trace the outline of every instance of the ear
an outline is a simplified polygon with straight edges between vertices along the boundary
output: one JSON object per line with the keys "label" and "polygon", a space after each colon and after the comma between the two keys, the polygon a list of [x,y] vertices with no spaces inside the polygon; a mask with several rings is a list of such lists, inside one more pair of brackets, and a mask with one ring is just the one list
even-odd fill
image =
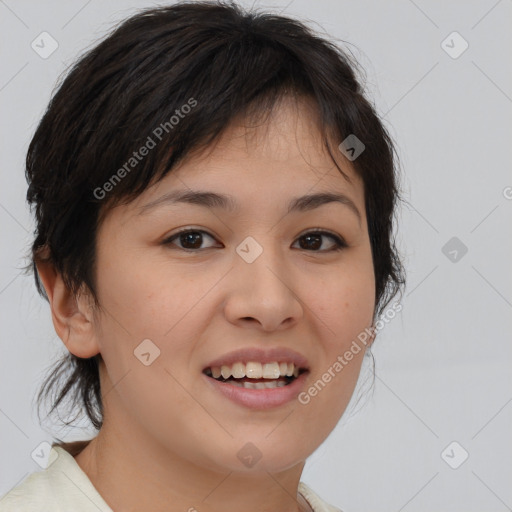
{"label": "ear", "polygon": [[91,358],[100,352],[94,328],[94,318],[90,299],[87,295],[74,296],[66,286],[61,276],[50,262],[37,262],[38,273],[46,291],[51,308],[53,324],[57,334],[72,354],[81,358]]}

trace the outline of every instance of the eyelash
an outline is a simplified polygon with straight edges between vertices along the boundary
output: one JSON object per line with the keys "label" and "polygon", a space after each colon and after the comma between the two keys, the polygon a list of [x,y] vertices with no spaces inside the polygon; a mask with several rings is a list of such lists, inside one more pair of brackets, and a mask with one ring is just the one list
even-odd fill
{"label": "eyelash", "polygon": [[[326,253],[336,251],[340,251],[348,247],[348,244],[340,237],[331,232],[318,228],[311,228],[313,229],[299,236],[296,240],[311,235],[323,235],[332,239],[335,244],[334,248],[326,250],[312,250],[302,249],[308,252]],[[163,245],[172,245],[173,241],[183,234],[190,233],[198,233],[205,234],[215,240],[215,237],[206,231],[199,229],[184,228],[162,242]],[[203,251],[207,249],[187,249],[177,246],[177,248],[190,253]]]}

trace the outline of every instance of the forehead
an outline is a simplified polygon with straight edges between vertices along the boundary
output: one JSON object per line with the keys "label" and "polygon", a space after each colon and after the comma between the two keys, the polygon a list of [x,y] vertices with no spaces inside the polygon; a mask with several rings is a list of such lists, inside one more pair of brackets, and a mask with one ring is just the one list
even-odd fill
{"label": "forehead", "polygon": [[[266,164],[276,164],[285,171],[294,165],[299,171],[309,163],[313,172],[323,174],[334,166],[332,159],[326,151],[320,130],[320,119],[317,104],[310,98],[304,97],[284,96],[277,103],[272,111],[256,111],[254,115],[244,115],[235,118],[221,136],[207,148],[190,154],[183,164],[191,169],[187,163],[194,159],[194,167],[215,164],[227,164],[240,159],[249,162],[259,162],[261,168]],[[353,171],[350,163],[336,148],[338,144],[331,139],[331,144],[338,153],[339,161],[345,160],[342,168]]]}
{"label": "forehead", "polygon": [[[288,198],[321,192],[328,192],[349,195],[354,203],[358,203],[359,209],[364,210],[364,194],[362,182],[349,161],[338,151],[336,141],[330,141],[336,165],[326,149],[318,125],[318,114],[315,103],[309,100],[284,97],[271,113],[264,113],[259,119],[244,117],[236,118],[216,141],[205,149],[189,153],[186,158],[160,181],[146,190],[129,205],[130,210],[139,212],[148,204],[165,194],[177,190],[198,189],[211,191],[235,198],[239,209],[246,207],[256,213],[262,208],[270,208],[278,202],[289,204]],[[341,168],[346,176],[341,173],[337,166]]]}

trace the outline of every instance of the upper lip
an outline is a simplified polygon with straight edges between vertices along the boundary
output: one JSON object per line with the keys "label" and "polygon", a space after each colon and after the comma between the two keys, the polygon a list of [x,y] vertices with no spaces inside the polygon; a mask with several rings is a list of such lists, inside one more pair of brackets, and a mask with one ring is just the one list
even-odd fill
{"label": "upper lip", "polygon": [[307,359],[299,353],[293,350],[283,347],[269,349],[255,348],[249,348],[239,349],[223,355],[209,363],[204,369],[215,367],[220,367],[224,365],[230,366],[237,362],[259,362],[262,364],[276,362],[290,362],[294,363],[296,367],[308,369],[309,365]]}

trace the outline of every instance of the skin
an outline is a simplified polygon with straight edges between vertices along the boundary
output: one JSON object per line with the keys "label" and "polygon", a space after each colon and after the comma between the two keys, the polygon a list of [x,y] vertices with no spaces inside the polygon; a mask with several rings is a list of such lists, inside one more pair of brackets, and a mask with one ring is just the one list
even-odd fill
{"label": "skin", "polygon": [[[96,279],[100,308],[95,308],[86,293],[74,298],[49,263],[37,266],[49,297],[55,329],[71,353],[83,358],[102,353],[100,372],[104,406],[104,424],[98,435],[75,459],[104,499],[116,512],[142,510],[162,511],[195,509],[205,512],[309,510],[297,490],[306,459],[323,442],[339,421],[354,391],[365,350],[360,351],[306,406],[295,401],[269,410],[252,410],[236,404],[206,385],[200,373],[213,358],[242,347],[291,347],[309,360],[308,389],[348,348],[360,332],[373,324],[375,285],[365,210],[363,184],[347,160],[339,153],[339,164],[351,181],[344,178],[325,151],[315,124],[314,104],[284,99],[268,122],[253,129],[235,121],[215,145],[190,157],[157,184],[147,189],[134,202],[110,210],[98,231]],[[140,215],[140,207],[171,191],[186,188],[230,194],[241,204],[239,214],[188,204],[162,204]],[[324,191],[346,194],[362,215],[360,220],[345,204],[329,203],[307,212],[286,214],[285,207],[293,197]],[[165,239],[186,226],[206,231],[194,252],[182,250],[184,239],[164,244]],[[234,250],[249,235],[263,247],[263,253],[249,265]],[[146,367],[134,355],[135,348],[146,338],[159,347],[161,355]],[[318,247],[304,240],[304,233],[317,231],[324,228],[342,237],[349,246],[339,251],[328,251],[336,245],[328,235],[318,238]],[[236,454],[247,442],[254,443],[263,456],[254,467],[246,468]]]}

